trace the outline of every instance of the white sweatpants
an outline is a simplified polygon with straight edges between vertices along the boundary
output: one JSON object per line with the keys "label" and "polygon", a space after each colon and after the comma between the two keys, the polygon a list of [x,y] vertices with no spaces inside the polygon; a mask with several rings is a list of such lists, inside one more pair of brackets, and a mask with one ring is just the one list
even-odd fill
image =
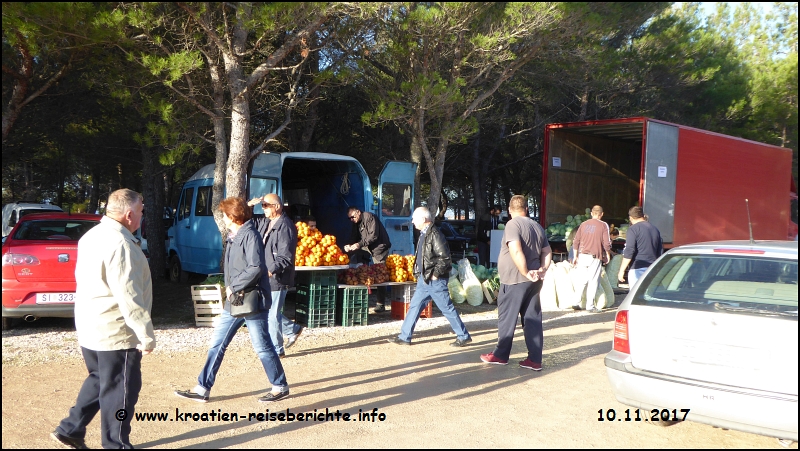
{"label": "white sweatpants", "polygon": [[599,280],[601,271],[602,261],[588,254],[579,254],[575,270],[579,271],[578,283],[575,287],[575,299],[574,306],[580,306],[582,296],[586,291],[586,310],[594,309],[594,301],[600,282]]}

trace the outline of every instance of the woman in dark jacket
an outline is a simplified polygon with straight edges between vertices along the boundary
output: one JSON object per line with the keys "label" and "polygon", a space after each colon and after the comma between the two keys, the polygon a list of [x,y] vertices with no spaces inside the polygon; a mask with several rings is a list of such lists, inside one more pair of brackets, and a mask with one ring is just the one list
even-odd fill
{"label": "woman in dark jacket", "polygon": [[223,220],[229,232],[224,261],[225,295],[229,301],[235,293],[244,289],[255,287],[260,293],[260,309],[257,313],[241,318],[236,318],[230,315],[230,303],[226,300],[224,310],[221,314],[213,333],[207,359],[198,379],[198,385],[192,389],[175,391],[177,396],[201,402],[207,402],[227,347],[240,327],[246,323],[252,344],[265,370],[272,387],[270,392],[258,400],[262,402],[274,402],[289,396],[289,390],[284,371],[268,333],[268,312],[271,300],[268,273],[264,260],[264,253],[262,241],[251,220],[251,210],[242,198],[229,198],[222,201],[218,208],[223,214]]}

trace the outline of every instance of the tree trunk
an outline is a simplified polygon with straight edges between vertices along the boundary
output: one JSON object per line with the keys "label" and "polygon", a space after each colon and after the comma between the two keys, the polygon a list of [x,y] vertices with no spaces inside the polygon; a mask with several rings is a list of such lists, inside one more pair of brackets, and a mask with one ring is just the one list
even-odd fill
{"label": "tree trunk", "polygon": [[[318,107],[320,101],[319,96],[319,84],[314,84],[308,96],[310,100],[309,110],[303,129],[297,151],[302,152],[307,152],[310,146],[311,140],[316,126],[319,120]],[[312,74],[318,74],[319,70],[319,52],[313,52],[310,58],[309,68]],[[310,36],[311,41],[310,46],[315,48],[318,46],[315,34]],[[314,83],[313,78],[311,82]]]}
{"label": "tree trunk", "polygon": [[[448,143],[446,137],[442,136],[438,145],[438,146],[433,163],[429,163],[429,172],[431,179],[431,189],[429,197],[429,206],[434,206],[434,208],[439,206],[443,188],[442,181],[446,152]],[[432,212],[433,215],[441,217],[438,212]]]}
{"label": "tree trunk", "polygon": [[100,178],[99,174],[100,172],[97,167],[92,167],[92,175],[91,177],[92,181],[90,191],[90,201],[87,209],[87,213],[94,213],[99,211],[100,185]]}
{"label": "tree trunk", "polygon": [[473,138],[472,149],[473,164],[472,165],[471,175],[473,186],[474,206],[476,218],[480,218],[486,210],[486,200],[484,196],[484,182],[483,177],[485,173],[485,166],[480,156],[480,139],[481,135],[480,124],[480,117],[478,117],[479,128]]}
{"label": "tree trunk", "polygon": [[414,191],[414,206],[421,206],[421,201],[420,190],[421,192],[420,176],[422,168],[422,147],[415,132],[412,136],[410,151],[410,158],[412,162],[417,163],[417,166],[415,174],[414,183],[415,188]]}
{"label": "tree trunk", "polygon": [[145,229],[142,234],[147,238],[148,250],[150,258],[150,267],[152,280],[160,280],[164,277],[166,270],[166,259],[164,226],[162,221],[164,201],[163,184],[160,177],[160,164],[158,160],[158,150],[143,145],[141,149],[143,165],[142,174],[142,191],[144,202]]}

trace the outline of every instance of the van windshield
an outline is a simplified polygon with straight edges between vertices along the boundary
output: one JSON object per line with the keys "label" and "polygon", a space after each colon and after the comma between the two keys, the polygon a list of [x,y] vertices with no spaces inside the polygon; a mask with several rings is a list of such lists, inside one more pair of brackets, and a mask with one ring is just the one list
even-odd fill
{"label": "van windshield", "polygon": [[[276,193],[277,185],[276,179],[256,177],[251,177],[250,182],[250,198],[258,197],[262,197],[267,194]],[[260,204],[256,204],[254,207],[253,213],[257,215],[260,214],[264,215],[264,211]]]}
{"label": "van windshield", "polygon": [[632,304],[707,310],[741,312],[786,314],[797,317],[798,303],[798,261],[754,256],[677,255],[663,258],[640,283],[641,289],[636,294]]}

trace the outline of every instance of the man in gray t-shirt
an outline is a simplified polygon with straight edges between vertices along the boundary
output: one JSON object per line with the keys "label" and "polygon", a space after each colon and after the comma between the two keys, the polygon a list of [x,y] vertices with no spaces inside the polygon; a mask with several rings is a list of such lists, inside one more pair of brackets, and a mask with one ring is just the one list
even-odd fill
{"label": "man in gray t-shirt", "polygon": [[527,216],[527,199],[523,196],[517,195],[512,197],[508,209],[512,219],[506,224],[498,264],[498,271],[501,284],[498,296],[498,342],[494,351],[480,356],[482,361],[491,364],[507,365],[510,354],[517,317],[521,316],[525,340],[528,351],[528,357],[518,364],[522,368],[540,371],[542,367],[543,338],[542,317],[539,296],[544,275],[551,262],[551,250],[542,227]]}

